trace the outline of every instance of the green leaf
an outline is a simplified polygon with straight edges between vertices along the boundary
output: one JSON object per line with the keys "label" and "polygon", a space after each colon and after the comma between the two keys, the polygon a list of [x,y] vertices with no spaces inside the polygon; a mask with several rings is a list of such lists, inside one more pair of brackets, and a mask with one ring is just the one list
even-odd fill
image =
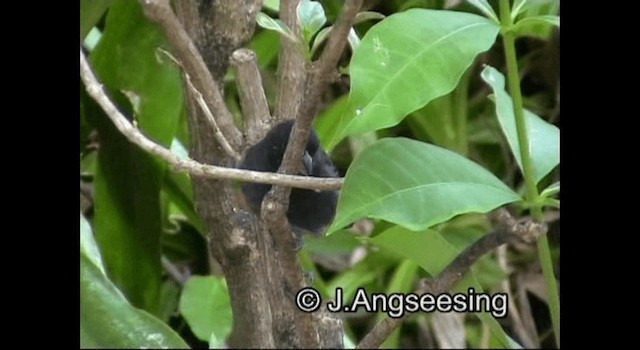
{"label": "green leaf", "polygon": [[[416,263],[432,276],[436,276],[463,250],[453,246],[439,233],[433,230],[428,230],[424,232],[415,232],[409,231],[399,226],[396,226],[381,233],[370,240],[379,246],[394,252],[399,255]],[[490,313],[481,312],[476,314],[482,321],[486,323],[493,335],[497,336],[502,346],[507,347],[512,347],[515,343],[504,331],[499,324]],[[457,291],[466,292],[470,286],[478,293],[482,292],[482,287],[476,278],[472,269],[455,286],[451,291]]]}
{"label": "green leaf", "polygon": [[511,11],[511,16],[512,22],[515,22],[515,20],[520,13],[524,10],[524,5],[526,4],[527,0],[515,0]]}
{"label": "green leaf", "polygon": [[494,23],[480,16],[459,12],[436,10],[413,9],[389,16],[372,27],[366,34],[355,52],[350,65],[352,88],[350,95],[350,104],[340,139],[352,134],[376,130],[396,125],[408,114],[422,107],[435,98],[453,90],[464,73],[479,53],[488,50],[494,42],[499,29]]}
{"label": "green leaf", "polygon": [[[416,278],[419,267],[414,261],[408,260],[403,260],[394,271],[388,286],[385,292],[386,296],[394,293],[401,293],[405,294],[413,291]],[[401,348],[400,337],[400,328],[398,328],[389,335],[381,345],[381,348]],[[378,312],[377,317],[377,322],[383,320],[388,314],[384,312]]]}
{"label": "green leaf", "polygon": [[229,296],[224,279],[216,276],[193,276],[187,282],[184,287],[180,300],[180,311],[186,320],[194,334],[200,339],[207,342],[214,340],[218,342],[226,339],[231,332],[232,324],[232,314]]}
{"label": "green leaf", "polygon": [[259,12],[256,17],[257,24],[261,27],[267,29],[275,31],[283,35],[290,40],[295,43],[299,43],[298,39],[291,30],[285,23],[278,19],[273,19],[268,15],[262,12]]}
{"label": "green leaf", "polygon": [[280,45],[280,37],[277,32],[267,30],[256,33],[248,44],[247,47],[255,52],[257,57],[259,68],[265,68],[274,62],[277,57]]}
{"label": "green leaf", "polygon": [[305,41],[308,46],[314,34],[318,32],[326,22],[326,18],[324,10],[322,6],[319,2],[307,0],[302,0],[298,6],[298,17],[299,21]]}
{"label": "green leaf", "polygon": [[467,0],[468,4],[469,3],[480,10],[484,15],[491,19],[496,23],[500,23],[500,22],[497,15],[487,0]]}
{"label": "green leaf", "polygon": [[329,153],[333,150],[333,149],[340,141],[340,133],[348,121],[345,117],[346,115],[345,111],[348,107],[348,101],[347,96],[340,96],[326,109],[315,119],[315,126],[320,137],[320,141],[323,148]]}
{"label": "green leaf", "polygon": [[118,289],[105,275],[98,248],[93,238],[90,226],[81,213],[80,222],[81,239],[80,258],[80,344],[82,348],[188,348],[187,344],[167,325],[147,312],[132,307]]}
{"label": "green leaf", "polygon": [[81,0],[80,5],[80,37],[83,41],[85,37],[90,31],[97,23],[111,4],[111,0]]}
{"label": "green leaf", "polygon": [[[525,115],[528,125],[529,147],[533,163],[535,179],[538,182],[559,164],[560,133],[557,127],[548,123],[533,113],[525,109]],[[492,88],[496,105],[496,113],[503,131],[520,168],[522,170],[522,164],[512,100],[505,90],[505,80],[503,75],[494,68],[486,65],[481,74],[482,79]]]}
{"label": "green leaf", "polygon": [[540,193],[540,197],[549,197],[554,195],[560,192],[560,182],[558,181],[550,185]]}
{"label": "green leaf", "polygon": [[523,19],[519,21],[513,26],[512,30],[516,32],[520,32],[524,31],[524,28],[529,26],[536,25],[549,25],[553,26],[560,27],[560,20],[559,16],[549,15],[545,15],[541,16],[528,17]]}
{"label": "green leaf", "polygon": [[276,12],[280,11],[279,10],[280,2],[279,0],[264,0],[264,4],[263,5],[264,7]]}
{"label": "green leaf", "polygon": [[354,24],[362,23],[363,22],[374,19],[383,19],[387,17],[383,14],[378,12],[372,11],[363,11],[358,13],[357,13],[356,17],[354,21]]}
{"label": "green leaf", "polygon": [[106,276],[106,275],[99,250],[94,238],[90,224],[88,222],[82,213],[80,213],[80,225],[81,241],[80,250],[81,256],[85,256],[89,262],[96,266],[101,273]]}
{"label": "green leaf", "polygon": [[[514,5],[512,12],[512,18],[515,25],[512,29],[516,36],[532,36],[547,39],[554,27],[559,27],[559,1],[555,0],[530,0],[528,1],[520,1]],[[515,12],[517,4],[519,8],[516,14]]]}
{"label": "green leaf", "polygon": [[487,212],[501,205],[519,200],[520,197],[481,166],[451,151],[432,145],[404,138],[388,138],[380,140],[359,154],[348,169],[337,207],[337,214],[328,232],[332,232],[345,226],[362,217],[368,217],[385,220],[415,230],[423,230],[431,226],[445,221],[459,214],[470,212]]}
{"label": "green leaf", "polygon": [[[108,275],[125,294],[131,303],[154,314],[158,314],[161,282],[160,243],[162,216],[160,205],[160,191],[166,165],[130,143],[101,112],[88,116],[100,135],[100,146],[95,177],[95,229]],[[97,74],[108,89],[115,102],[126,112],[132,111],[128,102],[134,102],[137,113],[133,116],[144,133],[157,142],[168,146],[174,136],[183,106],[181,81],[178,70],[172,63],[158,61],[156,54],[156,48],[167,45],[160,29],[148,21],[143,14],[139,3],[126,0],[114,0],[109,9],[102,38],[90,57]],[[123,97],[124,93],[129,97],[129,101]]]}
{"label": "green leaf", "polygon": [[351,231],[345,230],[341,230],[329,236],[317,237],[306,235],[303,237],[304,241],[304,249],[316,254],[326,254],[337,255],[350,253],[362,244]]}

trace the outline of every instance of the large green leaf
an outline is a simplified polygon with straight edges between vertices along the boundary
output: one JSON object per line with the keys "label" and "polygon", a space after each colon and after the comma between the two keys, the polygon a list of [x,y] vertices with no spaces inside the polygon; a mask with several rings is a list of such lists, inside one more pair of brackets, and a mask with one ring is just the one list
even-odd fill
{"label": "large green leaf", "polygon": [[230,333],[232,326],[232,314],[229,296],[224,279],[214,276],[193,276],[187,282],[184,287],[180,300],[180,311],[190,326],[194,334],[201,340],[213,343],[220,344],[227,338]]}
{"label": "large green leaf", "polygon": [[[395,226],[370,239],[376,244],[416,263],[432,276],[437,276],[463,249],[457,248],[448,242],[438,231],[428,230],[424,232],[413,232],[399,226]],[[476,314],[489,328],[493,336],[497,337],[503,347],[521,347],[506,334],[499,324],[490,313],[481,312]],[[470,286],[477,293],[481,293],[483,289],[472,270],[456,284],[452,291],[466,292]]]}
{"label": "large green leaf", "polygon": [[473,14],[439,10],[412,9],[407,11],[389,16],[371,28],[366,34],[355,52],[350,65],[352,88],[350,95],[350,108],[346,125],[342,130],[342,137],[352,134],[376,130],[398,124],[406,115],[420,108],[435,98],[453,90],[464,72],[470,66],[477,55],[491,47],[500,28],[488,19]]}
{"label": "large green leaf", "polygon": [[187,344],[169,327],[157,318],[142,310],[134,308],[112,282],[105,275],[100,255],[88,223],[81,213],[80,218],[81,243],[80,250],[80,346],[86,348],[188,348]]}
{"label": "large green leaf", "polygon": [[[548,123],[533,113],[525,109],[525,116],[528,126],[529,149],[533,163],[535,179],[539,181],[559,164],[560,160],[560,136],[559,129],[554,125]],[[516,127],[512,100],[505,90],[505,80],[503,75],[493,67],[488,66],[483,69],[481,75],[483,80],[490,85],[493,90],[497,116],[503,131],[520,168],[522,170],[522,162]]]}
{"label": "large green leaf", "polygon": [[470,212],[486,212],[504,204],[519,200],[519,196],[489,172],[477,164],[451,151],[432,145],[404,138],[389,138],[380,140],[359,154],[348,169],[338,204],[337,215],[328,231],[332,232],[345,226],[362,217],[381,219],[398,224],[413,230],[423,230],[433,225],[447,220],[459,214]]}
{"label": "large green leaf", "polygon": [[[160,191],[166,164],[158,161],[129,142],[101,112],[86,117],[98,131],[100,144],[95,180],[95,222],[96,238],[99,243],[109,277],[124,293],[132,304],[158,315],[162,271],[160,261],[161,249],[160,240],[162,217],[160,202]],[[109,9],[102,38],[90,57],[97,74],[121,109],[134,117],[139,128],[155,141],[168,146],[173,138],[183,105],[179,73],[169,60],[159,60],[156,51],[157,47],[167,46],[160,29],[145,18],[139,3],[126,0],[114,0]]]}

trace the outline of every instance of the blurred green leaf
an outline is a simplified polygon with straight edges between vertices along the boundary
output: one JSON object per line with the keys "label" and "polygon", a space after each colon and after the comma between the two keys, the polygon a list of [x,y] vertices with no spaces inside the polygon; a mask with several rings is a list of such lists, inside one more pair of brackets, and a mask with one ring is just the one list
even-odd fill
{"label": "blurred green leaf", "polygon": [[512,13],[515,25],[512,29],[516,36],[532,36],[544,39],[549,36],[554,27],[559,27],[559,0],[530,0],[526,1],[522,1],[518,4],[514,4],[514,11],[517,5],[521,7],[516,16]]}
{"label": "blurred green leaf", "polygon": [[256,17],[256,21],[259,26],[263,28],[275,31],[283,35],[290,40],[295,43],[299,43],[298,39],[291,30],[285,23],[278,19],[273,19],[268,15],[262,12],[259,12]]}
{"label": "blurred green leaf", "polygon": [[308,0],[301,0],[298,6],[298,16],[305,42],[309,45],[314,34],[318,32],[326,22],[325,12],[322,6],[319,2]]}
{"label": "blurred green leaf", "polygon": [[343,95],[334,100],[332,104],[319,115],[315,120],[315,126],[320,138],[321,145],[329,154],[340,141],[340,134],[342,129],[348,121],[345,118],[346,115],[345,111],[348,104],[347,96]]}
{"label": "blurred green leaf", "polygon": [[[162,214],[160,206],[160,189],[166,166],[129,142],[102,113],[95,113],[90,118],[99,133],[100,145],[95,180],[95,231],[109,276],[124,293],[132,304],[154,314],[158,314],[161,282],[160,245]],[[178,70],[168,60],[160,61],[156,55],[156,48],[168,45],[158,27],[150,23],[143,14],[139,3],[126,0],[113,0],[107,15],[104,33],[98,45],[89,57],[98,76],[122,111],[131,116],[130,102],[138,113],[133,116],[140,129],[153,140],[167,146],[173,138],[183,106],[181,82]],[[129,101],[124,98],[125,93]]]}
{"label": "blurred green leaf", "polygon": [[340,230],[331,235],[320,237],[316,237],[309,235],[304,236],[304,249],[310,251],[308,252],[323,254],[343,254],[352,252],[356,248],[362,245],[362,244],[356,237],[353,232],[346,230]]}
{"label": "blurred green leaf", "polygon": [[349,107],[342,122],[340,139],[348,135],[381,129],[398,124],[406,115],[422,107],[435,98],[453,90],[464,73],[479,53],[485,51],[494,43],[499,27],[483,17],[467,13],[438,10],[412,9],[405,12],[394,14],[386,18],[372,27],[365,35],[353,56],[350,67],[352,85],[351,89]]}
{"label": "blurred green leaf", "polygon": [[81,214],[80,219],[81,242],[80,255],[80,345],[84,348],[188,348],[187,344],[167,325],[147,312],[135,308],[130,305],[120,291],[111,282],[105,274],[98,248],[93,238],[90,227],[85,218]]}
{"label": "blurred green leaf", "polygon": [[264,4],[263,5],[264,7],[276,12],[280,11],[279,10],[280,2],[279,0],[264,0]]}
{"label": "blurred green leaf", "polygon": [[259,67],[264,68],[270,65],[277,57],[280,45],[280,37],[277,32],[269,30],[261,31],[255,35],[247,46],[256,53]]}
{"label": "blurred green leaf", "polygon": [[541,192],[540,197],[549,197],[554,195],[560,192],[560,182],[558,181],[550,185]]}
{"label": "blurred green leaf", "polygon": [[467,0],[467,2],[471,4],[477,8],[486,16],[491,19],[496,23],[500,23],[500,22],[497,15],[487,0]]}
{"label": "blurred green leaf", "polygon": [[[394,271],[385,294],[390,295],[393,293],[401,293],[405,294],[413,291],[416,278],[419,267],[414,261],[408,260],[403,260]],[[401,348],[400,337],[400,328],[397,328],[387,337],[380,347],[383,348]],[[378,312],[377,317],[378,322],[386,317],[388,313]]]}
{"label": "blurred green leaf", "polygon": [[540,16],[528,17],[523,19],[519,21],[513,26],[512,30],[516,32],[516,33],[525,31],[527,27],[538,25],[546,25],[558,27],[560,26],[560,21],[559,16],[549,15]]}
{"label": "blurred green leaf", "polygon": [[460,214],[470,212],[486,212],[506,203],[517,201],[520,197],[481,166],[451,151],[432,145],[404,138],[390,138],[380,140],[357,156],[347,171],[338,204],[336,217],[327,232],[332,232],[345,226],[362,217],[381,219],[415,230],[422,230]]}
{"label": "blurred green leaf", "polygon": [[[559,164],[560,160],[559,156],[560,138],[559,130],[555,125],[550,124],[531,112],[525,109],[525,118],[527,119],[529,136],[529,147],[533,164],[536,182],[538,182]],[[505,90],[505,80],[503,75],[494,68],[490,66],[486,66],[481,73],[481,77],[493,90],[496,107],[496,113],[504,134],[505,134],[513,154],[521,170],[522,166],[521,156],[516,127],[512,100]]]}
{"label": "blurred green leaf", "polygon": [[82,41],[89,32],[97,23],[103,15],[110,5],[112,0],[80,0],[80,37]]}
{"label": "blurred green leaf", "polygon": [[232,314],[229,296],[224,279],[216,276],[192,276],[185,285],[180,300],[180,311],[186,320],[194,334],[201,340],[208,342],[213,339],[218,341],[226,339],[231,332],[232,324]]}
{"label": "blurred green leaf", "polygon": [[363,11],[358,13],[357,13],[356,17],[354,21],[354,24],[356,24],[370,20],[375,19],[383,19],[387,17],[383,14],[378,12],[372,11]]}
{"label": "blurred green leaf", "polygon": [[526,4],[527,0],[514,0],[514,2],[511,11],[511,16],[512,22],[516,22],[515,21],[517,17],[524,9],[524,5]]}
{"label": "blurred green leaf", "polygon": [[[399,226],[396,226],[379,234],[371,239],[372,242],[379,246],[392,251],[399,255],[416,263],[435,278],[462,250],[454,247],[439,233],[433,230],[429,230],[422,232],[413,232]],[[476,314],[487,324],[493,334],[498,336],[502,347],[510,347],[513,341],[508,336],[490,313],[481,312]],[[473,287],[476,293],[482,292],[482,287],[477,280],[473,271],[469,271],[456,285],[452,290],[466,292],[469,287]]]}

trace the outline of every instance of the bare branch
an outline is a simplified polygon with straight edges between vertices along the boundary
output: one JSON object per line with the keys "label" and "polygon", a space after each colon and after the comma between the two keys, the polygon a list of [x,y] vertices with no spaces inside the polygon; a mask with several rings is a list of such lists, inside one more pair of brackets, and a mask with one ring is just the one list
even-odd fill
{"label": "bare branch", "polygon": [[238,87],[243,114],[245,118],[245,135],[247,145],[253,145],[263,138],[266,133],[271,129],[272,121],[259,70],[256,61],[256,56],[254,52],[248,49],[238,49],[232,54],[231,63],[236,67],[237,76],[236,80]]}
{"label": "bare branch", "polygon": [[160,157],[169,163],[172,168],[177,171],[187,172],[191,175],[208,178],[237,180],[249,182],[267,183],[274,185],[280,185],[319,190],[332,190],[339,189],[342,184],[342,178],[319,178],[303,176],[298,176],[261,172],[222,167],[199,163],[189,158],[180,158],[164,147],[150,140],[141,133],[136,127],[132,125],[107,96],[102,86],[95,76],[82,50],[80,49],[81,77],[90,96],[95,99],[122,134],[145,151]]}
{"label": "bare branch", "polygon": [[[356,15],[362,6],[363,0],[347,0],[343,8],[340,16],[330,32],[329,37],[320,57],[315,64],[316,68],[315,75],[319,77],[328,77],[330,72],[334,70],[342,54],[347,43],[348,34],[354,23]],[[320,84],[322,80],[317,80],[315,84]],[[318,86],[311,86],[317,90]]]}
{"label": "bare branch", "polygon": [[[307,74],[306,70],[305,59],[299,43],[292,42],[281,35],[277,74],[279,78],[279,88],[277,97],[276,108],[274,116],[279,121],[298,117],[299,108],[302,103],[304,97],[304,92]],[[280,18],[291,30],[295,37],[300,39],[302,37],[297,12],[300,0],[280,0]]]}
{"label": "bare branch", "polygon": [[332,30],[326,46],[311,72],[311,80],[307,82],[304,94],[305,98],[302,105],[295,123],[292,129],[291,136],[280,169],[280,173],[290,174],[295,170],[296,164],[300,163],[302,156],[302,151],[305,147],[313,120],[317,113],[319,106],[320,99],[331,80],[331,71],[334,70],[343,51],[346,45],[348,33],[354,22],[356,15],[362,4],[363,0],[347,0],[340,16]]}
{"label": "bare branch", "polygon": [[[428,293],[433,294],[444,293],[452,288],[481,256],[505,243],[520,242],[533,243],[542,235],[547,232],[547,224],[530,221],[519,223],[504,209],[502,208],[494,212],[494,218],[499,222],[499,226],[473,243],[457,256],[436,278],[422,280],[414,294],[421,295]],[[357,348],[377,348],[402,322],[410,314],[405,314],[400,318],[386,318],[375,326],[358,345]]]}
{"label": "bare branch", "polygon": [[231,114],[224,102],[218,85],[212,76],[205,63],[191,39],[180,23],[174,12],[171,8],[168,0],[141,0],[145,15],[150,19],[160,24],[163,29],[168,40],[174,49],[176,58],[183,64],[186,73],[193,79],[198,91],[201,91],[209,110],[216,113],[217,124],[224,135],[225,135],[233,149],[239,149],[242,144],[242,135],[235,125]]}

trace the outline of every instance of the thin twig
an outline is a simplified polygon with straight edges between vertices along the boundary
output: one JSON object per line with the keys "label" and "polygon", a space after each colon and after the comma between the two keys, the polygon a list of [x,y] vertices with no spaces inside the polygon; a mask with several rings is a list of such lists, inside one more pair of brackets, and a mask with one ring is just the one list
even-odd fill
{"label": "thin twig", "polygon": [[81,77],[90,96],[95,99],[122,134],[135,144],[144,150],[163,159],[169,163],[174,170],[189,173],[190,175],[209,178],[236,180],[311,189],[320,190],[336,190],[342,186],[343,178],[322,178],[277,174],[222,167],[199,163],[189,158],[180,158],[164,147],[150,140],[128,121],[106,94],[101,83],[97,79],[90,66],[82,50],[80,50]]}
{"label": "thin twig", "polygon": [[[546,224],[529,221],[522,223],[517,222],[505,209],[499,209],[494,214],[495,219],[499,222],[499,226],[473,243],[457,256],[436,278],[422,280],[414,294],[421,295],[428,293],[435,294],[444,293],[452,288],[481,256],[503,244],[517,241],[529,243],[535,242],[548,229]],[[357,348],[377,348],[402,322],[410,314],[406,313],[400,318],[386,318],[375,326],[358,345]]]}
{"label": "thin twig", "polygon": [[[517,334],[525,348],[539,348],[540,345],[539,341],[534,334],[530,334],[524,325],[511,290],[511,285],[508,275],[501,283],[501,291],[507,294],[507,299],[509,312],[508,316],[511,320],[514,332]],[[509,275],[510,273],[507,261],[507,257],[506,246],[501,246],[497,249],[498,265]]]}
{"label": "thin twig", "polygon": [[177,283],[182,287],[190,277],[188,273],[182,273],[175,264],[172,263],[169,259],[162,255],[161,260],[161,264],[166,273]]}
{"label": "thin twig", "polygon": [[193,94],[198,104],[205,116],[207,121],[213,129],[215,139],[225,152],[226,154],[237,162],[239,162],[241,158],[239,154],[228,142],[218,126],[216,121],[205,101],[203,96],[193,84],[190,76],[186,71],[182,63],[166,50],[159,48],[161,49],[157,49],[168,57],[177,65],[182,69],[182,73],[189,88]]}

